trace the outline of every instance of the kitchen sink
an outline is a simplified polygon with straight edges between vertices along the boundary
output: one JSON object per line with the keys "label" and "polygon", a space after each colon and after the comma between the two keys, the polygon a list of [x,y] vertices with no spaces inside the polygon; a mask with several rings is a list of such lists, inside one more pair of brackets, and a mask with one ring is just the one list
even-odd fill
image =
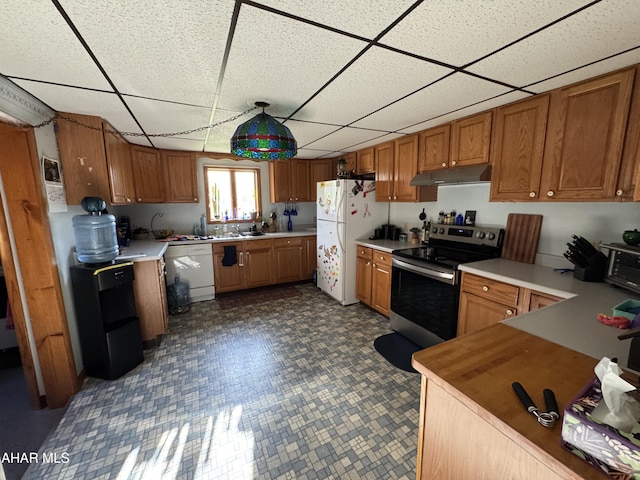
{"label": "kitchen sink", "polygon": [[241,232],[240,235],[243,236],[260,236],[264,235],[264,232],[259,231],[253,232],[254,231],[250,231],[246,232]]}

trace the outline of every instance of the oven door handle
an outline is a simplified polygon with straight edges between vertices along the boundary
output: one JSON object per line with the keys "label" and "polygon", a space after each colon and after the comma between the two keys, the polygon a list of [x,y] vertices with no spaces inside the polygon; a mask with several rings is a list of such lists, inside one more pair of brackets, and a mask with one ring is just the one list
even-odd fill
{"label": "oven door handle", "polygon": [[392,267],[394,266],[401,269],[408,270],[423,276],[435,279],[444,283],[455,284],[455,272],[451,273],[443,272],[422,268],[406,262],[399,260],[395,258],[392,258]]}

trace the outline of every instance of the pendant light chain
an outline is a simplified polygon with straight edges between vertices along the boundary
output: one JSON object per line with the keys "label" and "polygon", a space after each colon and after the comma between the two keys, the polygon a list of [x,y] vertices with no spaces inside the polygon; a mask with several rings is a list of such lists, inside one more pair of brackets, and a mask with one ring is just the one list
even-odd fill
{"label": "pendant light chain", "polygon": [[[106,133],[116,133],[123,136],[140,137],[171,137],[189,134],[216,127],[234,121],[258,108],[257,106],[254,106],[241,113],[222,121],[205,126],[183,131],[169,133],[147,134],[135,132],[120,132],[115,130],[107,129]],[[86,124],[58,113],[56,113],[53,117],[38,124],[31,127],[35,129],[43,127],[52,123],[57,119],[62,119],[79,126],[93,130],[102,131],[104,129]],[[0,123],[15,126],[15,124],[0,119]]]}

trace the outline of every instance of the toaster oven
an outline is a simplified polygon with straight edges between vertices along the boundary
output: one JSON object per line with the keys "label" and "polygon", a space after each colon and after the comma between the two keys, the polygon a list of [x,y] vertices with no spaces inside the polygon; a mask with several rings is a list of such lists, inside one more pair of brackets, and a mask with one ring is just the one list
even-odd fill
{"label": "toaster oven", "polygon": [[613,243],[614,244],[603,244],[602,247],[609,249],[608,266],[605,281],[625,288],[640,294],[640,247],[628,246],[630,245]]}

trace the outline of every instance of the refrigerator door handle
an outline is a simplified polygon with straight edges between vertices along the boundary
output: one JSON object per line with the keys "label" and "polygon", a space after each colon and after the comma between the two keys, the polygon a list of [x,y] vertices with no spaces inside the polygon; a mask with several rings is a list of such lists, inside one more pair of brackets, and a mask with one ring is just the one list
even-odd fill
{"label": "refrigerator door handle", "polygon": [[[336,194],[339,198],[337,202],[335,220],[335,226],[337,234],[339,246],[342,254],[344,255],[345,249],[339,229],[340,217],[340,213],[342,209],[342,205],[344,201],[345,193],[345,189],[341,185],[337,185]],[[343,227],[347,227],[345,223],[343,223]],[[343,222],[345,221],[343,218]]]}

